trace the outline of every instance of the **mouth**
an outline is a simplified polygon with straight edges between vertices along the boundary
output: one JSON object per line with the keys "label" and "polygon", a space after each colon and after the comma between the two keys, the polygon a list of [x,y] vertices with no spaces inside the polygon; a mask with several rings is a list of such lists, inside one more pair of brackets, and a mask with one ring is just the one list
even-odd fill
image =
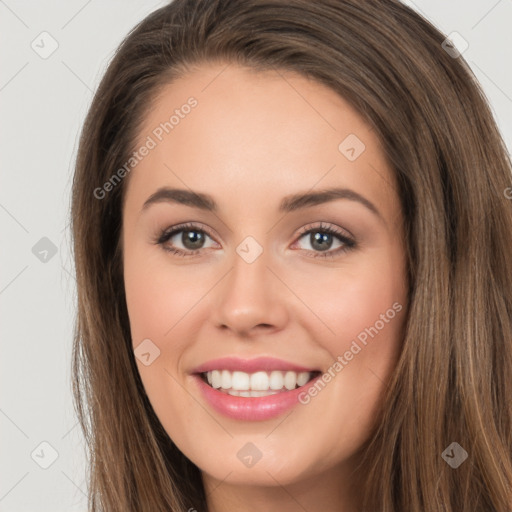
{"label": "mouth", "polygon": [[306,385],[322,373],[319,371],[304,371],[298,372],[290,370],[286,371],[275,370],[273,371],[258,371],[251,373],[240,371],[232,371],[225,369],[218,369],[205,372],[197,373],[201,380],[210,387],[222,393],[233,396],[242,397],[264,397],[295,390]]}

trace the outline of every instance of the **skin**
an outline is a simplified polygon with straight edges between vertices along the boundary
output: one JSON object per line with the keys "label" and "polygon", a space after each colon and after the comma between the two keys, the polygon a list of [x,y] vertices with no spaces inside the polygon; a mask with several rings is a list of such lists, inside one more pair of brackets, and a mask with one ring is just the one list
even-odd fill
{"label": "skin", "polygon": [[[394,175],[387,163],[376,135],[348,103],[327,87],[292,72],[257,72],[234,64],[203,64],[168,86],[160,93],[140,130],[139,144],[192,95],[199,103],[129,174],[123,213],[122,239],[126,296],[134,349],[146,338],[159,348],[160,354],[149,366],[136,362],[149,399],[164,428],[183,453],[201,469],[210,511],[295,511],[302,507],[309,511],[357,511],[359,494],[351,475],[358,460],[358,451],[369,437],[388,380],[399,356],[406,313],[406,266],[402,216]],[[307,405],[299,404],[275,419],[251,422],[232,419],[215,412],[201,396],[190,374],[193,368],[213,358],[233,355],[245,358],[268,356],[327,371],[364,329],[374,325],[395,302],[403,307]],[[284,214],[277,209],[284,196],[336,186],[349,188],[373,202],[381,217],[357,201],[343,198]],[[188,221],[210,230],[196,256],[175,256],[154,242],[164,230]],[[155,203],[141,213],[144,202],[162,185],[212,194],[221,209],[216,213],[170,202]],[[352,234],[357,246],[332,258],[310,257],[322,253],[310,235],[299,234],[304,226],[318,228],[322,222]],[[247,236],[253,236],[264,252],[250,265],[235,250]],[[352,162],[337,147],[351,133],[365,143],[365,150]],[[245,467],[236,454],[249,441],[261,451],[262,457],[253,467]],[[194,245],[184,245],[181,232],[165,243],[191,253]],[[334,236],[328,250],[333,253],[344,244]]]}

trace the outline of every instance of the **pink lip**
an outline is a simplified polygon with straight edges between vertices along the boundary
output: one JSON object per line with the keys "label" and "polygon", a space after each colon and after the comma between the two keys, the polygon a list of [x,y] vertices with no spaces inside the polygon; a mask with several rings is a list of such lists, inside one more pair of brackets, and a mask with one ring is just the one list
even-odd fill
{"label": "pink lip", "polygon": [[215,359],[202,364],[190,372],[193,373],[203,373],[214,370],[242,371],[248,373],[253,373],[259,371],[281,371],[310,372],[317,371],[318,369],[304,367],[280,359],[267,357],[260,357],[252,359],[244,359],[233,357],[226,357]]}
{"label": "pink lip", "polygon": [[322,377],[321,374],[314,378],[305,385],[290,391],[283,391],[276,394],[263,397],[246,397],[232,396],[213,388],[206,383],[198,373],[192,376],[196,382],[203,396],[210,405],[218,412],[233,419],[249,421],[258,421],[265,420],[276,417],[282,414],[287,410],[299,403],[298,398],[301,393],[307,393],[309,387],[313,386],[318,379]]}

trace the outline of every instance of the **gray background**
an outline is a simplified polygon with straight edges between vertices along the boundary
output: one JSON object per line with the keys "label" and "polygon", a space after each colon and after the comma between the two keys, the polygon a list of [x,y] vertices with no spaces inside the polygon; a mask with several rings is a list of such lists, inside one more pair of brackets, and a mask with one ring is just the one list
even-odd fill
{"label": "gray background", "polygon": [[[166,1],[108,0],[57,0],[50,2],[0,0],[0,43],[3,49],[0,58],[0,149],[1,159],[0,220],[2,235],[0,269],[1,339],[0,380],[0,511],[86,511],[85,456],[83,439],[72,406],[70,372],[75,292],[69,233],[69,197],[79,132],[93,93],[117,46],[134,25]],[[510,56],[512,45],[512,0],[466,1],[417,0],[403,2],[420,12],[446,34],[456,31],[470,44],[463,54],[483,86],[508,148],[512,148],[512,67]],[[52,44],[59,46],[49,57]]]}

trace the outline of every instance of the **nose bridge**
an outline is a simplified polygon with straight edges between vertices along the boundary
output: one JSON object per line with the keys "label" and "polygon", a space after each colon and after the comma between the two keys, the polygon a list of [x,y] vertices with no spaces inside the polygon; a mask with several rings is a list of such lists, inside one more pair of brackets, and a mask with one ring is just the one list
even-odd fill
{"label": "nose bridge", "polygon": [[230,278],[230,283],[228,289],[228,296],[233,302],[240,301],[237,307],[248,309],[252,303],[253,308],[260,308],[265,304],[269,303],[270,288],[273,288],[269,274],[271,274],[268,268],[270,263],[269,258],[269,252],[252,237],[247,237],[237,246],[233,261],[233,267]]}
{"label": "nose bridge", "polygon": [[273,327],[274,329],[281,328],[286,318],[286,309],[283,298],[283,290],[278,288],[283,286],[271,270],[270,251],[266,250],[254,237],[248,235],[237,247],[233,259],[233,265],[228,275],[217,303],[219,323],[238,332],[246,332],[257,326]]}
{"label": "nose bridge", "polygon": [[239,295],[241,291],[247,294],[251,294],[255,297],[264,294],[268,293],[269,281],[268,277],[270,261],[268,249],[263,247],[254,237],[250,236],[244,239],[236,248],[236,253],[233,259],[232,281],[231,285]]}

